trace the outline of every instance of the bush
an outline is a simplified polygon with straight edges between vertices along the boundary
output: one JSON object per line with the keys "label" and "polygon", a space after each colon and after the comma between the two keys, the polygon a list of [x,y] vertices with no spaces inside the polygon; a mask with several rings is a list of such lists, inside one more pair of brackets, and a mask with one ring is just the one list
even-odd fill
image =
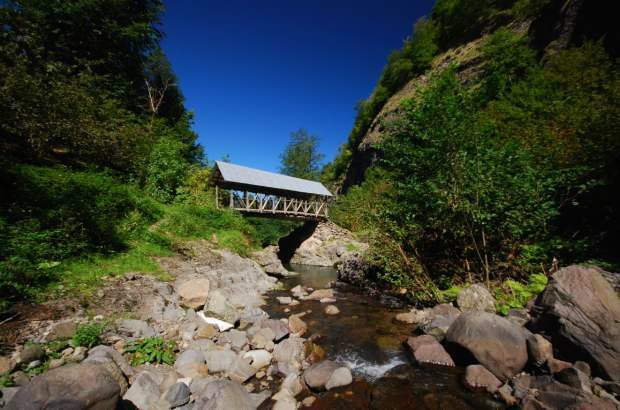
{"label": "bush", "polygon": [[145,169],[146,174],[145,183],[145,188],[146,192],[155,198],[163,202],[171,202],[176,195],[177,189],[182,183],[188,170],[188,164],[183,155],[186,149],[185,145],[181,142],[169,137],[162,137],[154,146],[149,155]]}
{"label": "bush", "polygon": [[75,346],[82,346],[90,348],[100,343],[100,337],[104,330],[106,325],[103,323],[92,322],[87,324],[81,325],[78,327],[72,340]]}
{"label": "bush", "polygon": [[176,346],[174,341],[164,341],[162,337],[152,337],[132,342],[125,348],[125,353],[129,353],[131,357],[131,365],[136,366],[149,363],[173,365],[175,361],[175,357],[174,350]]}

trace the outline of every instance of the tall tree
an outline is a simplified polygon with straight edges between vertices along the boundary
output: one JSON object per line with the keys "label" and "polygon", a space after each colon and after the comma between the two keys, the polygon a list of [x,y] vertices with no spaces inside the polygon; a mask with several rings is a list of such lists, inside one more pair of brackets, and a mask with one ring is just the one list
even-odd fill
{"label": "tall tree", "polygon": [[280,172],[284,174],[300,178],[314,180],[319,180],[321,167],[320,164],[324,157],[318,150],[319,137],[309,134],[307,130],[302,128],[291,133],[289,142],[284,151],[280,156],[281,162]]}

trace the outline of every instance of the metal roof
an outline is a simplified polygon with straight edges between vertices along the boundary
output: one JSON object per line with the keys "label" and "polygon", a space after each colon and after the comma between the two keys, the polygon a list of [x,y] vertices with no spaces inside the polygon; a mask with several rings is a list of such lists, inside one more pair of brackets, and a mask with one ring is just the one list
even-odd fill
{"label": "metal roof", "polygon": [[328,196],[333,196],[325,186],[319,182],[294,177],[251,168],[221,161],[216,161],[216,166],[219,170],[225,182],[242,184],[268,188],[272,189],[289,191],[315,195]]}

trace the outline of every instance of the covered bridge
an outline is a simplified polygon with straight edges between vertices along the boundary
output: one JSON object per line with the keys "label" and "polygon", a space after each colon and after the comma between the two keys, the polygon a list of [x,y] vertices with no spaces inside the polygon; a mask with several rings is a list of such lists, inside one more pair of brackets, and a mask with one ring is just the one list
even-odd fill
{"label": "covered bridge", "polygon": [[333,196],[322,183],[260,170],[220,161],[216,161],[215,169],[212,175],[212,181],[216,189],[216,207],[226,207],[242,212],[278,216],[298,217],[305,219],[323,219],[328,217],[328,203]]}

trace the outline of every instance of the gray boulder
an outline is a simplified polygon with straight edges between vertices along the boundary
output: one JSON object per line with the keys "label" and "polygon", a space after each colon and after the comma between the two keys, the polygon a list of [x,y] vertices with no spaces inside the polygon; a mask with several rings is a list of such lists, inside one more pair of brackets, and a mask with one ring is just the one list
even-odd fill
{"label": "gray boulder", "polygon": [[232,350],[227,349],[225,350],[214,350],[204,353],[209,371],[212,373],[223,372],[227,371],[232,364],[236,360],[237,356]]}
{"label": "gray boulder", "polygon": [[290,337],[275,345],[273,352],[273,357],[276,362],[292,364],[299,364],[304,358],[304,339],[296,337]]}
{"label": "gray boulder", "polygon": [[210,282],[207,278],[199,278],[186,281],[177,286],[177,292],[180,297],[180,303],[187,308],[197,309],[204,305],[209,294]]}
{"label": "gray boulder", "polygon": [[28,384],[20,388],[7,405],[5,409],[14,410],[61,409],[81,409],[98,410],[115,409],[120,396],[121,388],[107,370],[102,366],[91,363],[84,363],[71,366],[66,366],[51,370],[39,376],[34,377]]}
{"label": "gray boulder", "polygon": [[123,399],[130,402],[139,409],[147,409],[160,398],[160,394],[159,383],[152,373],[146,371],[142,371],[137,375],[128,391],[124,394]]}
{"label": "gray boulder", "polygon": [[189,402],[190,398],[190,389],[186,384],[181,382],[177,382],[167,389],[163,395],[163,399],[172,407],[176,407],[184,405]]}
{"label": "gray boulder", "polygon": [[460,309],[464,311],[473,310],[486,311],[491,313],[495,313],[495,299],[483,284],[474,284],[473,285],[460,291],[457,297],[457,304]]}
{"label": "gray boulder", "polygon": [[491,313],[479,311],[470,311],[462,314],[457,318],[449,329],[446,336],[447,341],[455,344],[467,350],[483,365],[501,380],[505,381],[521,371],[527,363],[528,356],[525,333],[522,328],[506,319]]}
{"label": "gray boulder", "polygon": [[340,367],[335,370],[325,384],[326,390],[330,390],[334,388],[345,386],[351,384],[353,380],[351,372],[347,367]]}
{"label": "gray boulder", "polygon": [[553,335],[554,346],[563,348],[574,357],[576,353],[592,364],[594,373],[616,381],[620,380],[620,308],[620,300],[609,283],[603,277],[603,271],[599,268],[574,265],[559,270],[552,277],[544,292],[537,299],[533,310],[537,313],[533,321],[534,328],[558,329]]}
{"label": "gray boulder", "polygon": [[311,366],[305,371],[303,375],[305,383],[313,390],[324,390],[333,373],[342,366],[330,360],[325,360]]}
{"label": "gray boulder", "polygon": [[194,408],[202,410],[254,410],[256,407],[252,398],[243,386],[236,382],[225,380],[219,380],[208,383],[202,391],[200,396],[196,401]]}
{"label": "gray boulder", "polygon": [[151,337],[157,336],[157,332],[144,321],[143,320],[127,319],[123,319],[118,322],[118,329],[119,333],[128,335],[128,336],[136,338]]}
{"label": "gray boulder", "polygon": [[221,290],[213,290],[210,294],[206,305],[204,309],[204,313],[207,317],[212,316],[230,323],[234,323],[238,320],[240,315],[234,305],[229,302],[229,298]]}

